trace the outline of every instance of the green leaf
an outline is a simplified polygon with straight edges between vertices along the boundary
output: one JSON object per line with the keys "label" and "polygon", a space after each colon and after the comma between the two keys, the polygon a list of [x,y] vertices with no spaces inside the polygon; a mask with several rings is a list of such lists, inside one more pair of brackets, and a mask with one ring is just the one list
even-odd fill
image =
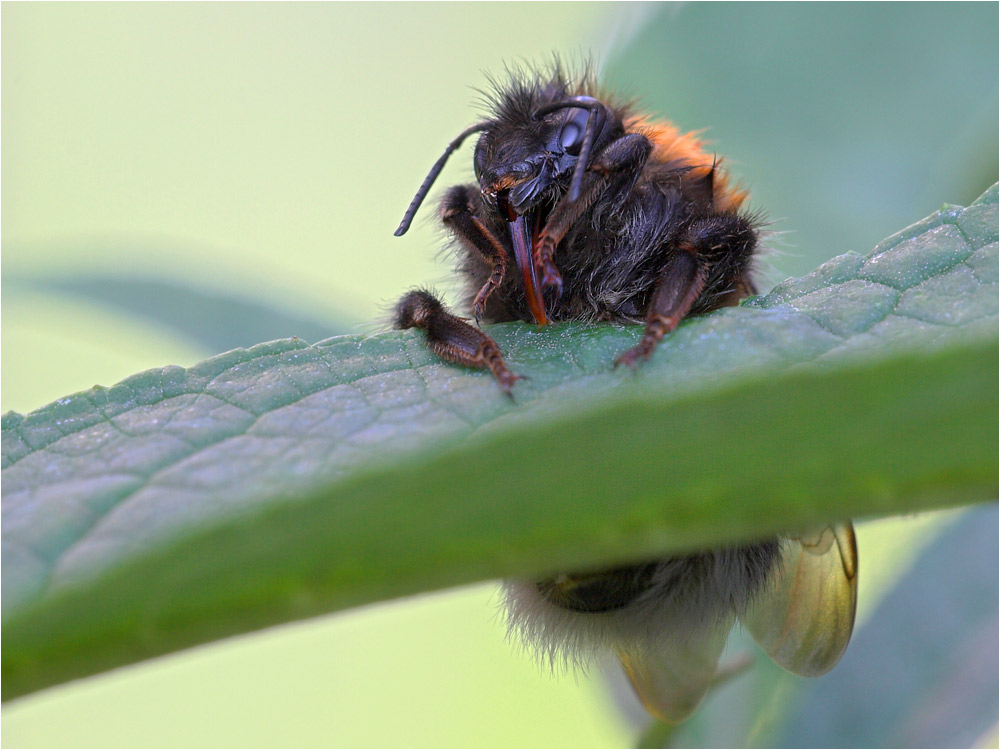
{"label": "green leaf", "polygon": [[312,346],[292,338],[224,354],[187,369],[173,367],[141,373],[118,385],[69,396],[26,416],[10,413],[3,417],[3,698],[8,699],[53,684],[225,636],[389,597],[499,576],[527,576],[568,566],[596,565],[749,537],[833,518],[896,513],[990,499],[996,487],[997,187],[967,209],[950,207],[880,244],[867,258],[849,253],[742,306],[684,322],[637,374],[610,368],[615,356],[638,339],[639,327],[502,325],[490,328],[514,370],[532,378],[516,386],[516,404],[505,398],[489,375],[438,362],[412,332],[335,338]]}

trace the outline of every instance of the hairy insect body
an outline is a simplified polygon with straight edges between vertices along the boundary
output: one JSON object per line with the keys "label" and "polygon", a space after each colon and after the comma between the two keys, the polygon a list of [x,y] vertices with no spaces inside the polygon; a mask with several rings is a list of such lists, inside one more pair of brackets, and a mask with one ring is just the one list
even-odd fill
{"label": "hairy insect body", "polygon": [[[643,180],[639,184],[615,191],[621,202],[610,202],[569,230],[556,254],[563,290],[562,296],[546,295],[546,314],[551,321],[576,320],[645,323],[648,311],[673,313],[679,322],[686,305],[686,314],[703,313],[734,302],[754,289],[749,273],[757,240],[751,222],[735,214],[714,214],[707,201],[697,203],[685,198],[677,184]],[[483,322],[531,321],[532,317],[521,281],[516,274],[507,274],[484,305]],[[479,293],[495,271],[476,254],[467,253],[459,269],[467,280],[467,305],[472,308]],[[501,220],[490,217],[483,224],[496,235],[506,230]],[[701,290],[696,290],[689,305],[682,304],[685,294],[694,289],[693,278],[700,278]],[[655,290],[662,290],[658,305],[653,305]]]}
{"label": "hairy insect body", "polygon": [[[455,138],[424,180],[395,234],[403,235],[446,161],[468,136],[479,133],[473,160],[477,183],[448,188],[440,202],[439,217],[454,239],[468,309],[478,322],[583,320],[645,323],[640,343],[620,355],[615,364],[637,365],[687,316],[734,304],[755,291],[752,275],[760,228],[759,218],[742,210],[747,195],[731,187],[717,160],[705,154],[696,135],[681,133],[669,123],[651,121],[601,94],[588,78],[573,84],[558,69],[550,76],[517,77],[493,94],[488,117]],[[637,693],[653,714],[674,722],[691,713],[714,680],[718,660],[732,625],[740,620],[778,663],[799,674],[820,674],[836,664],[851,635],[856,597],[856,547],[849,522],[799,537],[777,538],[595,571],[564,573],[540,580],[506,582],[510,625],[554,661],[560,655],[572,662],[600,652],[617,654]],[[509,370],[496,343],[479,328],[450,313],[432,293],[414,289],[397,303],[395,326],[423,330],[429,347],[448,362],[489,369],[508,395],[520,377]]]}
{"label": "hairy insect body", "polygon": [[[705,154],[695,134],[682,134],[670,124],[652,122],[600,94],[588,78],[574,84],[557,71],[549,78],[516,79],[495,93],[489,117],[452,141],[421,187],[396,233],[403,233],[450,154],[472,133],[480,133],[473,158],[478,183],[456,186],[446,191],[440,206],[441,220],[454,237],[459,258],[458,271],[465,280],[468,307],[479,322],[579,320],[646,323],[642,342],[617,360],[630,366],[649,356],[658,341],[687,316],[730,305],[753,291],[752,266],[758,243],[759,219],[740,211],[746,194],[731,188],[717,160]],[[485,366],[467,356],[443,357],[464,365]]]}

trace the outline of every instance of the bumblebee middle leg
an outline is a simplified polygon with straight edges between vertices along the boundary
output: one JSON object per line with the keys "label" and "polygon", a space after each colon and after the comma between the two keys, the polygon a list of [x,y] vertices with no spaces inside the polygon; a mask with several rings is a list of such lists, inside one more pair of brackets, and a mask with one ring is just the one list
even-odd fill
{"label": "bumblebee middle leg", "polygon": [[[742,291],[744,296],[752,287],[748,278],[749,265],[756,242],[756,236],[748,220],[735,214],[719,214],[692,223],[668,260],[653,290],[647,309],[645,333],[638,344],[618,357],[614,366],[622,364],[635,367],[639,361],[648,358],[658,343],[666,334],[671,333],[690,311],[705,290],[710,277],[714,278],[721,273],[735,276],[740,282],[737,286],[721,295],[706,309],[712,309],[737,302],[736,295]],[[704,304],[698,307],[704,311]]]}
{"label": "bumblebee middle leg", "polygon": [[412,290],[402,297],[395,307],[394,327],[398,329],[418,328],[424,331],[428,347],[445,360],[470,367],[487,368],[491,371],[503,390],[510,396],[514,383],[523,377],[513,373],[507,368],[498,345],[487,335],[446,310],[440,301],[429,292],[422,290]]}

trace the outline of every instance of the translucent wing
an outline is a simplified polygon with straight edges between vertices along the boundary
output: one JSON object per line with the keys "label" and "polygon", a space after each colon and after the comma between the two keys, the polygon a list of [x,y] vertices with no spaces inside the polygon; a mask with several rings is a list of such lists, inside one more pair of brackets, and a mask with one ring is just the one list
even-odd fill
{"label": "translucent wing", "polygon": [[857,594],[857,552],[853,526],[847,523],[822,528],[819,532],[788,541],[782,555],[781,565],[741,621],[754,638],[781,667],[803,676],[818,676],[830,670],[839,660],[847,646],[854,624]]}
{"label": "translucent wing", "polygon": [[632,685],[643,704],[652,715],[670,723],[680,723],[694,712],[715,680],[718,662],[734,620],[730,619],[694,636],[664,637],[654,650],[647,650],[639,655],[619,651],[619,658]]}

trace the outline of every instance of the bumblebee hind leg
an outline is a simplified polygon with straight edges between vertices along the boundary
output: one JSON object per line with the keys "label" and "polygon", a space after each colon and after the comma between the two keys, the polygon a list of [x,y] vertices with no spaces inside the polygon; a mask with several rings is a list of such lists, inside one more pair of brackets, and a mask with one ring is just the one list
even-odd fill
{"label": "bumblebee hind leg", "polygon": [[446,361],[471,367],[489,368],[503,390],[510,396],[514,383],[523,377],[513,373],[507,368],[498,345],[487,335],[446,310],[442,303],[430,292],[418,289],[409,292],[400,299],[395,308],[394,327],[401,330],[412,328],[417,328],[425,332],[427,346]]}

